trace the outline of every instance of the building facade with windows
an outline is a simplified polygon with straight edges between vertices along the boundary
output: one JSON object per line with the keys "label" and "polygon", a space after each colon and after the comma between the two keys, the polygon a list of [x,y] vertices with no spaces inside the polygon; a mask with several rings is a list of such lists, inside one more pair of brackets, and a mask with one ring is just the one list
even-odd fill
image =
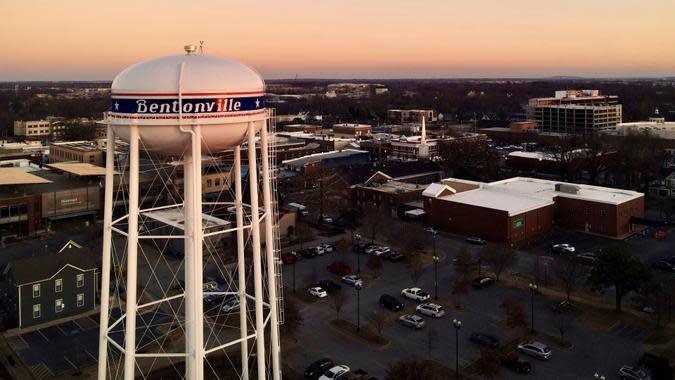
{"label": "building facade with windows", "polygon": [[622,106],[618,101],[618,97],[614,95],[600,95],[599,90],[566,90],[556,91],[554,97],[530,99],[527,106],[525,107],[527,119],[538,123],[540,132],[545,132],[565,134],[592,134],[602,131],[614,129],[616,125],[622,122]]}
{"label": "building facade with windows", "polygon": [[[69,249],[65,247],[60,252],[42,255],[15,261],[9,264],[5,271],[3,305],[9,316],[10,320],[17,328],[22,329],[57,320],[78,315],[93,310],[96,304],[97,270],[93,257],[89,250],[75,247]],[[72,241],[67,244],[73,246]]]}
{"label": "building facade with windows", "polygon": [[103,166],[104,155],[102,147],[95,142],[87,141],[74,141],[70,142],[63,142],[51,143],[49,149],[49,163],[68,162],[74,162],[89,163],[98,166]]}
{"label": "building facade with windows", "polygon": [[14,122],[14,135],[24,137],[28,139],[33,139],[31,138],[39,139],[44,137],[48,137],[51,133],[51,126],[49,121],[45,120],[27,121],[18,120]]}

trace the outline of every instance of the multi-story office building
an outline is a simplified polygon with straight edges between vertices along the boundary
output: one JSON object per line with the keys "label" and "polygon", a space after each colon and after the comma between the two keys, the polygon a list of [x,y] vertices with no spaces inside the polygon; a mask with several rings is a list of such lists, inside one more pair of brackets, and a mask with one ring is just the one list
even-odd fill
{"label": "multi-story office building", "polygon": [[49,162],[51,163],[66,162],[76,161],[74,162],[90,163],[99,166],[103,166],[103,148],[95,142],[87,141],[74,141],[70,142],[50,143]]}
{"label": "multi-story office building", "polygon": [[49,136],[51,132],[50,122],[46,120],[26,121],[18,120],[14,122],[14,135],[24,137],[28,139],[38,139]]}
{"label": "multi-story office building", "polygon": [[613,95],[600,95],[599,90],[566,90],[556,91],[554,97],[530,99],[526,108],[526,115],[529,120],[537,122],[541,132],[568,134],[593,134],[603,130],[613,129],[616,125],[622,121],[622,107],[618,101],[618,97]]}
{"label": "multi-story office building", "polygon": [[436,111],[432,110],[412,110],[392,109],[388,109],[387,112],[387,120],[391,123],[399,124],[410,123],[420,123],[423,116],[427,122],[433,122],[437,121],[437,115]]}

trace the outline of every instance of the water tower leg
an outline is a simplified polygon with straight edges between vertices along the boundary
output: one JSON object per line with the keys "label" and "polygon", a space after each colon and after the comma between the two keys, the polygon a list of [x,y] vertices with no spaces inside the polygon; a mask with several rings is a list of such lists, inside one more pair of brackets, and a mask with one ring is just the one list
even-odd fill
{"label": "water tower leg", "polygon": [[129,192],[128,228],[127,251],[127,271],[126,294],[126,308],[124,373],[124,379],[129,380],[134,379],[135,375],[136,326],[137,304],[137,260],[138,238],[139,194],[139,139],[138,126],[130,125]]}
{"label": "water tower leg", "polygon": [[272,206],[270,182],[271,182],[268,152],[268,141],[267,124],[261,128],[260,134],[263,190],[263,206],[266,213],[264,222],[265,226],[266,265],[270,308],[270,327],[272,374],[273,380],[280,380],[281,376],[280,359],[279,325],[278,320],[278,306],[276,290],[276,283],[277,279],[275,271],[276,269],[274,253],[274,245],[276,242],[273,235],[274,209]]}
{"label": "water tower leg", "polygon": [[99,342],[98,365],[98,380],[105,380],[107,377],[107,360],[109,315],[109,298],[111,263],[112,215],[112,210],[114,171],[114,153],[115,149],[114,144],[115,137],[111,126],[107,125],[106,166],[104,200],[104,214],[102,264],[100,299],[100,321]]}
{"label": "water tower leg", "polygon": [[246,283],[246,277],[244,232],[242,183],[241,172],[241,150],[240,146],[235,146],[234,151],[235,198],[236,218],[237,231],[236,232],[237,243],[238,273],[238,289],[240,304],[240,333],[241,367],[242,365],[241,376],[241,380],[248,380],[249,376],[248,359],[248,343],[247,310]]}
{"label": "water tower leg", "polygon": [[204,354],[203,335],[203,274],[201,184],[201,130],[199,126],[193,126],[192,131],[191,145],[184,158],[184,187],[185,243],[185,265],[186,335],[186,378],[198,380],[203,379]]}
{"label": "water tower leg", "polygon": [[259,217],[258,194],[256,150],[255,135],[255,127],[254,123],[249,122],[248,129],[248,165],[251,205],[251,223],[254,276],[255,307],[257,363],[258,380],[266,380],[265,357],[264,327],[263,310],[263,292],[260,244],[260,228]]}

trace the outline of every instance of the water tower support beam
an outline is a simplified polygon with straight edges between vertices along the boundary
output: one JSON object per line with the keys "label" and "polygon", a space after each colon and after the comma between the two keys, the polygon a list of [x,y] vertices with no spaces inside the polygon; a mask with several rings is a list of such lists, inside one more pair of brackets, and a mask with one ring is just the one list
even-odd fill
{"label": "water tower support beam", "polygon": [[261,145],[260,149],[261,153],[263,190],[263,199],[265,214],[265,236],[267,280],[268,284],[269,300],[271,318],[270,323],[271,354],[272,368],[272,380],[281,380],[279,330],[276,287],[277,278],[275,273],[276,267],[274,250],[273,223],[275,220],[275,210],[272,206],[272,200],[270,184],[270,172],[268,152],[268,138],[267,123],[261,128],[260,137]]}
{"label": "water tower support beam", "polygon": [[109,322],[109,299],[111,263],[112,214],[113,189],[114,173],[114,143],[115,137],[112,127],[108,124],[107,129],[106,164],[104,198],[105,210],[104,208],[102,262],[100,312],[99,348],[98,359],[98,380],[105,380],[107,376],[107,354],[108,344],[107,333]]}
{"label": "water tower support beam", "polygon": [[242,182],[241,171],[241,149],[239,145],[234,148],[234,164],[235,186],[236,232],[237,245],[238,271],[238,288],[240,304],[240,335],[241,341],[240,345],[241,357],[241,380],[249,380],[248,355],[248,341],[247,336],[248,332],[247,321],[247,311],[246,280],[246,276],[244,230],[243,207]]}
{"label": "water tower support beam", "polygon": [[139,133],[137,125],[130,125],[129,166],[129,206],[128,217],[127,260],[126,307],[125,339],[124,376],[125,379],[135,379],[136,325],[137,303],[137,260],[138,238],[139,194]]}
{"label": "water tower support beam", "polygon": [[260,245],[260,215],[258,201],[258,189],[257,172],[256,149],[255,137],[256,136],[255,123],[249,122],[248,127],[248,170],[250,190],[252,247],[254,278],[255,309],[257,362],[257,371],[259,380],[266,380],[265,353],[263,307],[263,295],[262,272]]}

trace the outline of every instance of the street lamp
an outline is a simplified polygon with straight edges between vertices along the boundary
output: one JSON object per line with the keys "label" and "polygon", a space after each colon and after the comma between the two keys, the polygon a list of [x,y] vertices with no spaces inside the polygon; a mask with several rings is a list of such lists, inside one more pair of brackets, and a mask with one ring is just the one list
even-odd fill
{"label": "street lamp", "polygon": [[355,286],[355,288],[357,292],[357,332],[360,332],[360,296],[361,286]]}
{"label": "street lamp", "polygon": [[359,248],[356,252],[357,256],[357,273],[360,273],[360,255],[361,257],[360,247],[361,235],[357,233],[355,236],[355,237],[357,240],[357,244]]}
{"label": "street lamp", "polygon": [[434,254],[433,258],[434,264],[435,285],[435,299],[438,300],[438,277],[437,266],[440,258]]}
{"label": "street lamp", "polygon": [[534,303],[535,291],[536,293],[538,287],[536,283],[529,283],[529,287],[531,292],[531,332],[534,333]]}
{"label": "street lamp", "polygon": [[604,375],[600,375],[596,372],[594,375],[594,379],[597,380],[604,380],[606,379]]}
{"label": "street lamp", "polygon": [[453,319],[453,325],[456,331],[456,378],[459,378],[459,339],[458,334],[461,327],[461,321],[457,320],[458,319]]}

